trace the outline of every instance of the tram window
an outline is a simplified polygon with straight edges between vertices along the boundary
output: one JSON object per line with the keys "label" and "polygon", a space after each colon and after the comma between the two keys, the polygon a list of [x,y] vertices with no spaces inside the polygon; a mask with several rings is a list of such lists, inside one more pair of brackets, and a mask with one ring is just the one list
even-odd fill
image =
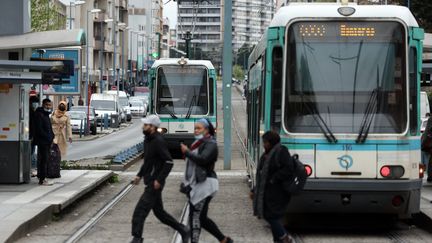
{"label": "tram window", "polygon": [[210,100],[209,98],[210,102],[210,115],[214,115],[215,112],[214,107],[214,80],[215,79],[211,78],[209,80],[209,92]]}
{"label": "tram window", "polygon": [[205,115],[209,113],[209,109],[208,78],[208,70],[203,66],[189,66],[183,67],[166,65],[158,69],[157,89],[156,104],[156,111],[158,114],[183,115],[187,114],[194,115]]}
{"label": "tram window", "polygon": [[282,47],[274,47],[272,54],[272,82],[271,95],[272,99],[271,108],[271,126],[274,131],[279,131],[281,127],[281,123],[282,117],[281,119],[282,111],[281,113],[282,105],[282,88],[283,56],[283,52]]}
{"label": "tram window", "polygon": [[410,48],[409,57],[409,72],[410,94],[410,131],[411,135],[416,135],[418,131],[418,115],[417,88],[418,90],[417,83],[417,75],[418,71],[417,62],[417,50],[414,46]]}

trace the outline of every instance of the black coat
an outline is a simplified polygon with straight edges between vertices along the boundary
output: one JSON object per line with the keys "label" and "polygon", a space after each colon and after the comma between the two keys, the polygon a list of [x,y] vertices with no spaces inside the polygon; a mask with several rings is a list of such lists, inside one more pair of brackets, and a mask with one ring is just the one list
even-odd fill
{"label": "black coat", "polygon": [[195,154],[190,151],[185,152],[185,156],[199,166],[205,169],[207,173],[207,177],[216,177],[216,174],[214,172],[215,164],[218,158],[218,149],[216,141],[212,138],[206,138],[208,139],[204,139],[202,144],[198,147],[198,152],[199,153]]}
{"label": "black coat", "polygon": [[50,116],[50,113],[45,111],[42,107],[38,107],[34,113],[32,121],[33,124],[32,129],[33,143],[36,145],[50,145],[53,143],[54,135],[52,128]]}
{"label": "black coat", "polygon": [[283,216],[285,212],[291,196],[283,189],[282,182],[292,179],[294,171],[294,164],[287,148],[278,144],[268,153],[262,155],[258,165],[256,174],[257,176],[256,185],[254,189],[255,193],[254,204],[254,211],[255,215],[261,218],[279,218]]}
{"label": "black coat", "polygon": [[137,175],[144,178],[144,185],[150,185],[155,179],[164,186],[166,178],[169,174],[173,166],[173,161],[166,142],[160,133],[156,132],[146,137],[144,143],[144,162],[140,170]]}

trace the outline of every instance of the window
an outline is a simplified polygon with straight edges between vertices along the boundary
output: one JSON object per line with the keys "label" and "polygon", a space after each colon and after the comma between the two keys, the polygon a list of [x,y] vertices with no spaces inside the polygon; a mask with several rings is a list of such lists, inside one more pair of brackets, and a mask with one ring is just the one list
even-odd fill
{"label": "window", "polygon": [[410,48],[409,57],[409,75],[410,97],[410,131],[411,135],[417,135],[418,129],[418,104],[417,100],[418,96],[418,81],[417,77],[418,73],[417,54],[417,50],[414,46]]}
{"label": "window", "polygon": [[271,100],[271,118],[270,122],[271,126],[271,130],[280,131],[282,118],[282,92],[283,58],[283,52],[282,47],[274,47],[272,54],[272,76],[271,95],[272,99]]}

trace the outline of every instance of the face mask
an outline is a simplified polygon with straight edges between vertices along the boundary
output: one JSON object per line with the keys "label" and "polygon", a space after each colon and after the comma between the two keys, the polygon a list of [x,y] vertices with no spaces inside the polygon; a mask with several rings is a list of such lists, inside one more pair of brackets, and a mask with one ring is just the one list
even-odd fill
{"label": "face mask", "polygon": [[44,108],[44,111],[50,113],[52,113],[52,111],[53,110],[49,109]]}
{"label": "face mask", "polygon": [[60,106],[59,109],[61,111],[65,111],[67,109],[63,106]]}
{"label": "face mask", "polygon": [[37,103],[32,103],[32,107],[35,111],[38,107],[40,105]]}
{"label": "face mask", "polygon": [[198,140],[202,139],[204,136],[203,134],[198,134],[200,135],[195,135],[195,139]]}

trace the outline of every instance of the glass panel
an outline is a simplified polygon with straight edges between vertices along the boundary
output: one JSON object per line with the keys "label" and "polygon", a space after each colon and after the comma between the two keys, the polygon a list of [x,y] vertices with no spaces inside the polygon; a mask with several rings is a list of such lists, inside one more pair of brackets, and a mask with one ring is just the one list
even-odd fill
{"label": "glass panel", "polygon": [[188,112],[192,115],[204,115],[208,114],[209,100],[207,70],[204,66],[163,66],[158,69],[156,107],[156,112],[159,114],[184,115],[188,114]]}
{"label": "glass panel", "polygon": [[114,101],[102,100],[92,100],[91,102],[91,106],[94,107],[95,110],[108,110],[112,111],[115,110],[115,103]]}
{"label": "glass panel", "polygon": [[370,133],[403,133],[407,126],[407,103],[405,69],[405,33],[402,25],[395,22],[359,22],[298,22],[291,25],[288,31],[287,66],[287,80],[285,102],[285,124],[288,131],[296,133],[321,133],[324,126],[328,126],[332,133],[358,133],[366,127]]}

